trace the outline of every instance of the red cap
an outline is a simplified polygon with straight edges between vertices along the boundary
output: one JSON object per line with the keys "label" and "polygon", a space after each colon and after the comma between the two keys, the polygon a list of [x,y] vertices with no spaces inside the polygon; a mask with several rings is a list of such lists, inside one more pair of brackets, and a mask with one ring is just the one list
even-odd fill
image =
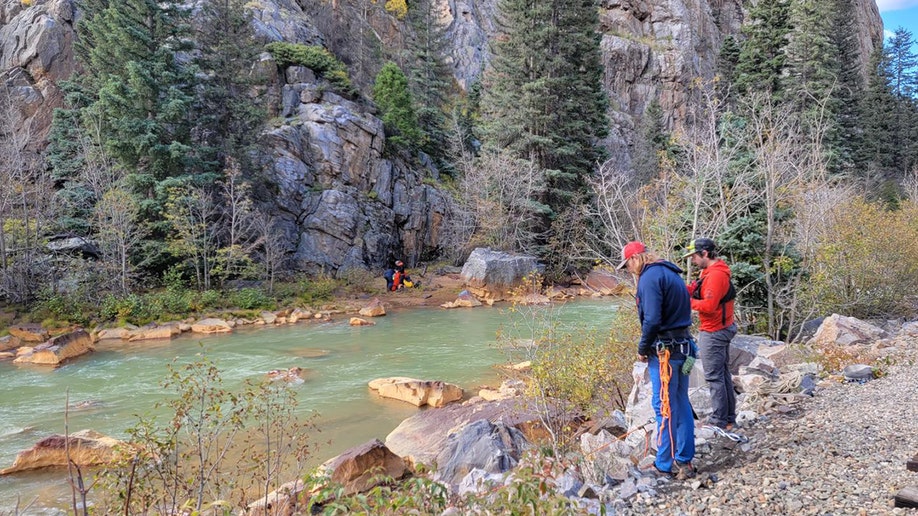
{"label": "red cap", "polygon": [[621,269],[625,268],[627,261],[636,255],[643,253],[647,250],[644,244],[638,241],[632,241],[625,245],[622,251],[622,261],[616,269]]}

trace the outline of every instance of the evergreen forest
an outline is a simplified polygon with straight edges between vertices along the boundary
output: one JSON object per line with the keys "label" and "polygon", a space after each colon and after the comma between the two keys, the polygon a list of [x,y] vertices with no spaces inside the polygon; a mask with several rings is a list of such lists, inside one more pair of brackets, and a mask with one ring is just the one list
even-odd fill
{"label": "evergreen forest", "polygon": [[[452,200],[440,246],[423,257],[425,261],[460,264],[476,246],[532,254],[546,264],[546,280],[561,283],[594,267],[614,266],[623,243],[639,238],[662,256],[676,257],[694,236],[714,237],[733,270],[744,331],[791,339],[808,319],[834,312],[863,317],[894,317],[915,314],[918,288],[918,55],[912,33],[902,28],[876,47],[866,70],[858,59],[853,0],[761,0],[749,8],[741,33],[724,37],[713,76],[692,82],[690,111],[679,125],[654,98],[635,127],[628,161],[609,154],[610,109],[621,99],[604,88],[599,5],[595,0],[498,0],[495,37],[489,43],[490,58],[475,82],[461,85],[451,73],[446,31],[433,0],[333,0],[310,2],[304,9],[325,38],[321,46],[266,40],[255,33],[251,11],[241,0],[206,0],[195,6],[175,0],[81,0],[74,52],[80,69],[61,86],[66,98],[56,111],[40,165],[31,166],[21,153],[31,135],[14,132],[11,99],[0,99],[0,153],[0,299],[36,319],[77,324],[108,321],[145,322],[215,308],[268,309],[295,299],[304,303],[325,299],[339,282],[364,282],[381,271],[332,271],[304,277],[290,261],[270,201],[277,187],[265,174],[264,131],[279,122],[273,86],[253,70],[267,51],[280,72],[294,66],[309,68],[336,95],[374,111],[386,128],[386,155],[416,168],[438,170],[427,179]],[[62,234],[83,242],[79,253],[48,253],[49,246]],[[396,27],[399,38],[383,37],[374,20]]]}

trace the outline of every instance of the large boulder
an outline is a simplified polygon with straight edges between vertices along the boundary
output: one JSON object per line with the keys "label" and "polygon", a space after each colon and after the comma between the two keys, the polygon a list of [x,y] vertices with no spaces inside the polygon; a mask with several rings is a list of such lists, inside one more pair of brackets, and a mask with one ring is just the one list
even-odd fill
{"label": "large boulder", "polygon": [[89,333],[81,329],[51,339],[47,342],[34,347],[31,351],[18,356],[13,363],[27,363],[57,366],[67,360],[84,354],[93,350],[93,341]]}
{"label": "large boulder", "polygon": [[480,469],[487,473],[503,473],[515,467],[528,443],[520,430],[500,422],[495,423],[485,420],[479,420],[462,427],[448,435],[446,445],[437,458],[437,469],[435,478],[455,488],[466,474],[475,469]]}
{"label": "large boulder", "polygon": [[585,287],[604,296],[617,295],[621,293],[626,287],[617,276],[605,270],[599,269],[594,269],[589,272],[582,282]]}
{"label": "large boulder", "polygon": [[770,359],[777,365],[785,365],[790,359],[786,344],[782,342],[771,340],[761,336],[741,335],[736,335],[730,343],[730,359],[729,368],[732,374],[738,374],[741,367],[747,366],[753,361],[756,356],[762,356]]}
{"label": "large boulder", "polygon": [[0,471],[0,475],[7,475],[20,472],[56,466],[67,466],[69,460],[80,466],[87,466],[111,463],[116,457],[117,447],[124,445],[123,442],[92,430],[86,429],[69,435],[69,457],[68,453],[68,439],[65,435],[56,434],[45,438],[37,443],[30,449],[18,453],[13,465]]}
{"label": "large boulder", "polygon": [[460,400],[463,395],[463,391],[459,386],[441,381],[423,380],[401,377],[375,379],[369,382],[369,387],[377,392],[380,396],[405,401],[419,407],[426,404],[432,407],[442,407],[450,402]]}
{"label": "large boulder", "polygon": [[505,292],[521,284],[524,277],[534,272],[540,273],[544,270],[544,266],[540,265],[535,257],[523,255],[515,255],[498,251],[493,251],[489,248],[475,248],[463,266],[461,277],[471,288],[482,289],[491,292]]}
{"label": "large boulder", "polygon": [[350,449],[324,463],[322,467],[332,482],[343,486],[345,495],[367,491],[380,483],[380,476],[390,477],[396,479],[403,477],[408,471],[404,460],[392,452],[379,439],[374,439],[368,442]]}
{"label": "large boulder", "polygon": [[373,298],[369,304],[359,310],[359,315],[366,317],[377,317],[386,315],[386,311],[384,306],[382,302],[377,298]]}
{"label": "large boulder", "polygon": [[824,347],[833,345],[844,346],[871,344],[878,340],[888,337],[888,333],[881,328],[855,318],[833,314],[823,321],[813,338],[808,341],[808,346]]}
{"label": "large boulder", "polygon": [[524,427],[539,419],[537,415],[526,407],[519,397],[492,402],[484,402],[461,404],[452,404],[438,410],[426,410],[406,419],[387,436],[385,443],[390,450],[414,464],[434,465],[440,453],[446,446],[450,432],[454,433],[463,426],[481,420],[499,422],[516,427],[525,433]]}

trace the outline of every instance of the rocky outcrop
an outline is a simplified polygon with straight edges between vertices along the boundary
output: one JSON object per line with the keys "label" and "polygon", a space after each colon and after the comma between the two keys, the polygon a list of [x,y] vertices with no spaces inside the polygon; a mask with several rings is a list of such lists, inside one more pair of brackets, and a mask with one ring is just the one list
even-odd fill
{"label": "rocky outcrop", "polygon": [[[261,192],[260,205],[279,221],[276,237],[284,242],[292,266],[304,272],[340,274],[351,268],[382,269],[394,253],[405,258],[410,266],[442,245],[442,230],[451,213],[449,195],[424,181],[438,176],[438,170],[422,156],[419,163],[385,149],[385,131],[371,106],[342,97],[308,69],[296,66],[281,71],[266,53],[253,66],[253,74],[270,86],[263,89],[272,102],[273,127],[262,138],[269,150],[256,158],[265,165],[262,175],[272,187]],[[611,133],[603,143],[619,166],[628,170],[636,133],[648,104],[658,99],[668,128],[679,131],[693,118],[696,79],[711,80],[720,46],[726,35],[738,35],[746,15],[740,0],[602,0],[599,5],[604,88],[610,96]],[[0,14],[0,74],[13,102],[10,134],[21,135],[22,159],[27,167],[39,167],[54,108],[62,106],[62,95],[58,85],[74,71],[73,42],[75,13],[72,0],[6,1]],[[467,88],[478,80],[489,59],[489,42],[498,37],[497,0],[435,0],[436,15],[448,38],[447,62],[457,83]],[[352,40],[354,35],[334,30],[359,25],[345,20],[340,27],[328,21],[334,18],[326,5],[280,0],[247,4],[260,40],[315,44]],[[858,57],[865,71],[875,44],[881,40],[882,23],[873,0],[853,0],[856,17]],[[359,26],[363,32],[368,22],[387,47],[395,48],[406,40],[402,25],[378,7]]]}
{"label": "rocky outcrop", "polygon": [[453,404],[436,411],[423,411],[405,420],[386,437],[385,444],[393,453],[407,459],[413,464],[433,465],[441,451],[445,448],[450,434],[471,423],[482,420],[498,422],[521,429],[530,422],[539,419],[536,415],[528,411],[517,398],[492,402],[482,402],[470,404]]}
{"label": "rocky outcrop", "polygon": [[[280,223],[280,237],[286,242],[295,267],[306,272],[344,271],[354,268],[383,268],[388,255],[397,251],[411,265],[424,253],[439,246],[442,223],[450,210],[448,197],[438,189],[423,182],[424,177],[437,172],[428,168],[412,168],[402,161],[383,156],[385,134],[382,122],[363,107],[334,93],[318,82],[283,84],[282,114],[287,122],[266,134],[265,143],[273,150],[264,160],[271,164],[265,174],[278,188],[278,194],[270,200]],[[310,80],[309,76],[297,75],[301,79]]]}
{"label": "rocky outcrop", "polygon": [[435,479],[455,487],[472,469],[479,469],[487,473],[502,473],[516,466],[523,452],[529,444],[520,430],[499,422],[495,423],[485,420],[478,420],[450,433],[444,448],[438,456]]}
{"label": "rocky outcrop", "polygon": [[68,78],[75,68],[72,44],[74,37],[74,8],[71,0],[56,0],[25,2],[17,0],[4,0],[0,13],[0,94],[8,95],[12,102],[12,110],[2,115],[10,118],[9,134],[17,135],[21,144],[22,158],[27,169],[39,166],[38,154],[44,149],[54,108],[61,107],[63,97],[58,83]]}
{"label": "rocky outcrop", "polygon": [[66,334],[51,338],[48,342],[35,346],[32,350],[17,356],[13,363],[27,363],[58,366],[67,360],[84,354],[93,350],[93,344],[92,337],[84,330],[80,329]]}
{"label": "rocky outcrop", "polygon": [[43,439],[34,445],[31,449],[20,452],[11,466],[0,471],[0,475],[4,475],[55,466],[66,466],[69,460],[80,466],[86,466],[110,463],[116,456],[116,450],[123,442],[88,429],[71,434],[68,438],[63,435],[56,434]]}

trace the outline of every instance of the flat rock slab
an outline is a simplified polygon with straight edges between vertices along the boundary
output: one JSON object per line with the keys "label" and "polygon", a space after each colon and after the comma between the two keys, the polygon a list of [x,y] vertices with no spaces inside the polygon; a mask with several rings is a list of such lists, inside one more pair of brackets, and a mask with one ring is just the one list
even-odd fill
{"label": "flat rock slab", "polygon": [[[0,475],[7,475],[19,472],[57,466],[66,466],[68,462],[68,439],[65,435],[56,434],[45,438],[36,443],[32,448],[18,453],[13,465],[0,471]],[[78,465],[83,466],[104,464],[112,461],[115,457],[115,451],[116,447],[125,443],[116,439],[88,429],[74,433],[69,436],[69,458]]]}
{"label": "flat rock slab", "polygon": [[30,352],[24,353],[15,359],[13,363],[27,363],[57,366],[69,359],[93,351],[93,342],[91,337],[86,331],[82,329],[52,338],[47,342],[34,347]]}

